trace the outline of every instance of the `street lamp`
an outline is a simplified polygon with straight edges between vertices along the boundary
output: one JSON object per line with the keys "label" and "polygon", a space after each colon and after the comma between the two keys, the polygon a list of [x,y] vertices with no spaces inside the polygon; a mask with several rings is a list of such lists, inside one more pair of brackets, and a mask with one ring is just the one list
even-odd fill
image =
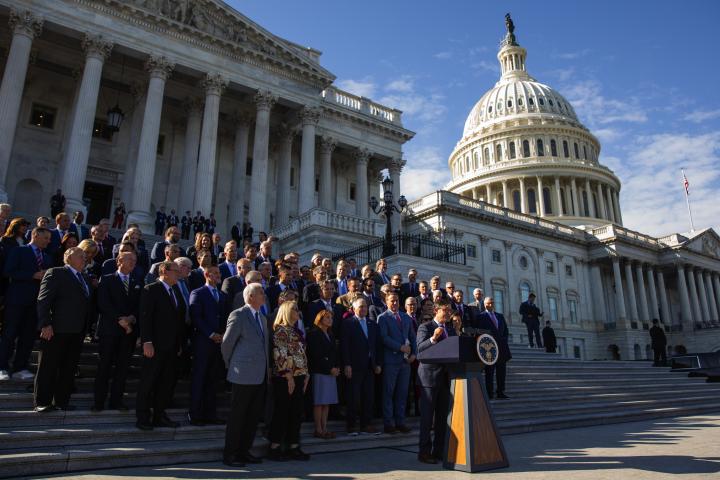
{"label": "street lamp", "polygon": [[382,183],[383,189],[383,205],[381,205],[377,198],[372,196],[369,201],[369,205],[373,212],[377,214],[384,213],[386,218],[386,230],[382,254],[383,258],[395,254],[395,247],[392,241],[392,235],[391,218],[394,212],[401,213],[406,209],[408,203],[404,196],[400,195],[398,199],[398,206],[394,205],[393,200],[393,194],[392,190],[393,182],[390,177],[385,177]]}

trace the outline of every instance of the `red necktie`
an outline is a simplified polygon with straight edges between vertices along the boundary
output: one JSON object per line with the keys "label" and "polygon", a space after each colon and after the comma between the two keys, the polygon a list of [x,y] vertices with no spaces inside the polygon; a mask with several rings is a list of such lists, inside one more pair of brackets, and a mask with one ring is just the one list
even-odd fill
{"label": "red necktie", "polygon": [[399,313],[396,313],[395,315],[398,325],[399,328],[402,332],[402,321],[400,316]]}

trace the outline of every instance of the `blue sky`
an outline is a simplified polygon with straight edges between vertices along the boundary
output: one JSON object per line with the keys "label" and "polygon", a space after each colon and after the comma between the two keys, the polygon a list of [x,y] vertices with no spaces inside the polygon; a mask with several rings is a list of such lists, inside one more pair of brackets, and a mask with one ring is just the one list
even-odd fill
{"label": "blue sky", "polygon": [[680,169],[686,167],[696,228],[720,225],[720,70],[716,50],[720,44],[720,1],[618,0],[591,1],[369,0],[358,2],[335,0],[228,0],[233,7],[277,35],[322,51],[321,64],[337,76],[337,86],[404,111],[404,125],[418,134],[405,147],[404,192],[410,199],[442,187],[449,178],[447,158],[461,135],[466,116],[485,91],[492,87],[499,77],[497,50],[504,33],[504,13],[512,12],[518,42],[528,50],[527,69],[532,76],[556,89],[572,103],[582,122],[601,140],[601,162],[617,173],[623,182],[621,197],[625,227],[656,235],[689,230]]}

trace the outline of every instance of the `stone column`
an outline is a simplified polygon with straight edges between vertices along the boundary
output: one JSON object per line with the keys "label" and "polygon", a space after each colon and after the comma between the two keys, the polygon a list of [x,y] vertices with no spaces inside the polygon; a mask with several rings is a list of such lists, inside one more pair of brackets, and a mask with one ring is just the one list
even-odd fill
{"label": "stone column", "polygon": [[638,321],[638,311],[636,295],[630,260],[626,260],[624,265],[625,269],[625,273],[626,287],[628,291],[628,296],[630,312],[630,320],[634,321]]}
{"label": "stone column", "polygon": [[[629,327],[628,322],[625,305],[624,293],[622,285],[622,280],[620,266],[620,259],[617,257],[612,257],[613,275],[615,286],[615,295],[616,307],[618,318],[618,323],[625,327]],[[562,275],[562,272],[558,273]]]}
{"label": "stone column", "polygon": [[527,214],[528,213],[526,196],[525,187],[524,177],[520,177],[519,180],[520,188],[519,186],[520,191],[521,207],[521,212],[525,214]]}
{"label": "stone column", "polygon": [[0,202],[7,202],[8,198],[6,182],[6,178],[10,161],[28,67],[33,39],[42,33],[43,19],[34,16],[30,11],[18,11],[11,7],[9,21],[12,38],[0,89]]}
{"label": "stone column", "polygon": [[555,190],[557,206],[557,216],[562,217],[564,216],[564,214],[562,206],[562,198],[561,194],[559,177],[555,177],[554,180],[555,186]]}
{"label": "stone column", "polygon": [[[661,322],[667,325],[672,325],[672,320],[670,312],[668,299],[667,296],[667,292],[664,279],[664,275],[662,271],[658,270],[657,272],[658,282],[658,287],[660,295],[660,303],[661,307],[660,318]],[[682,294],[681,297],[682,300]]]}
{"label": "stone column", "polygon": [[703,322],[708,322],[711,320],[710,316],[710,312],[707,298],[705,285],[701,269],[694,272],[696,278],[697,292],[699,299],[701,310],[703,317]]}
{"label": "stone column", "polygon": [[595,218],[597,217],[594,200],[592,195],[592,191],[590,185],[590,181],[586,177],[585,184],[585,189],[587,197],[588,205],[588,209],[590,217]]}
{"label": "stone column", "polygon": [[[396,205],[399,198],[402,194],[401,181],[400,177],[402,169],[405,165],[406,161],[400,158],[391,159],[391,160],[388,166],[388,170],[393,183],[393,200]],[[401,214],[397,213],[391,217],[391,222],[393,233],[401,232],[402,222]]]}
{"label": "stone column", "polygon": [[[144,118],[144,111],[146,102],[147,84],[138,82],[131,85],[130,91],[133,98],[132,113],[132,117],[129,126],[129,135],[125,168],[123,175],[123,185],[121,198],[125,201],[127,208],[131,198],[133,197],[135,187],[134,183],[140,137],[142,132],[142,126]],[[126,127],[129,123],[125,122]]]}
{"label": "stone column", "polygon": [[254,99],[257,106],[253,152],[252,174],[249,207],[249,220],[256,236],[260,231],[265,231],[268,217],[266,190],[268,167],[268,150],[270,119],[270,110],[278,98],[269,91],[263,90],[257,92]]}
{"label": "stone column", "polygon": [[332,163],[332,154],[336,147],[336,142],[332,137],[322,136],[320,144],[320,171],[319,200],[320,208],[330,211],[335,209],[332,187],[333,172]]}
{"label": "stone column", "polygon": [[190,211],[192,215],[196,214],[194,210],[195,188],[197,173],[198,154],[200,142],[202,119],[203,101],[198,98],[187,98],[184,102],[184,108],[187,122],[185,136],[183,171],[182,170],[180,197],[180,216],[184,215],[186,211]]}
{"label": "stone column", "polygon": [[572,210],[574,216],[581,216],[580,206],[578,202],[578,194],[576,182],[575,178],[571,178],[571,191],[573,203]]}
{"label": "stone column", "polygon": [[635,266],[635,272],[637,280],[637,287],[639,303],[639,318],[641,322],[645,323],[649,323],[650,319],[649,309],[648,304],[646,291],[645,286],[643,268],[642,263],[637,263]]}
{"label": "stone column", "polygon": [[363,148],[355,151],[353,154],[356,164],[356,215],[362,218],[368,218],[368,167],[369,159],[372,154],[368,149]]}
{"label": "stone column", "polygon": [[688,327],[688,331],[692,331],[694,322],[693,317],[693,313],[688,292],[688,286],[686,280],[685,272],[683,264],[677,264],[678,286],[681,301],[682,323]]}
{"label": "stone column", "polygon": [[713,279],[713,283],[715,294],[715,302],[716,302],[719,314],[720,314],[720,274],[715,273],[712,275]]}
{"label": "stone column", "polygon": [[486,202],[492,204],[492,190],[490,184],[486,184],[485,186]]}
{"label": "stone column", "polygon": [[538,203],[538,213],[540,217],[545,217],[546,213],[545,205],[544,200],[542,179],[539,175],[537,178],[537,192],[536,196]]}
{"label": "stone column", "polygon": [[706,290],[706,293],[711,319],[713,322],[717,322],[720,318],[719,318],[717,305],[716,298],[713,288],[712,282],[711,275],[709,271],[704,271],[704,282]]}
{"label": "stone column", "polygon": [[100,36],[91,36],[86,34],[82,41],[82,48],[85,53],[85,64],[77,103],[72,121],[72,131],[65,157],[61,186],[67,200],[66,211],[85,210],[82,197],[86,176],[99,91],[104,61],[109,57],[113,44]]}
{"label": "stone column", "polygon": [[[502,182],[503,194],[503,206],[504,208],[508,208],[509,203],[508,194],[508,187],[507,180],[503,180]],[[482,280],[485,281],[485,279]]]}
{"label": "stone column", "polygon": [[602,185],[599,181],[597,184],[597,196],[598,200],[597,211],[597,216],[600,218],[607,219],[608,217],[604,199],[603,194],[603,190]]}
{"label": "stone column", "polygon": [[607,191],[608,209],[610,217],[610,220],[614,223],[618,223],[617,218],[615,214],[615,208],[613,198],[611,191],[612,190],[608,187]]}
{"label": "stone column", "polygon": [[215,171],[217,160],[216,156],[218,139],[218,124],[220,108],[220,98],[229,81],[220,74],[207,74],[200,84],[205,91],[205,103],[199,149],[193,209],[200,212],[207,217],[213,210]]}
{"label": "stone column", "polygon": [[302,137],[301,158],[299,188],[299,203],[298,216],[315,207],[315,136],[316,126],[320,117],[320,108],[314,108],[306,107],[301,110],[299,114],[302,124]]}
{"label": "stone column", "polygon": [[246,174],[249,138],[250,127],[252,123],[252,116],[246,112],[240,112],[233,115],[232,120],[235,124],[235,132],[231,192],[228,216],[228,224],[230,228],[238,221],[242,227],[244,219],[244,210],[246,179]]}
{"label": "stone column", "polygon": [[618,192],[614,191],[612,193],[614,198],[613,199],[616,211],[616,219],[618,224],[622,226],[623,221],[622,220],[621,210],[620,205]]}
{"label": "stone column", "polygon": [[660,316],[658,306],[658,299],[656,286],[655,279],[655,275],[654,270],[652,266],[648,266],[647,273],[647,278],[649,291],[650,303],[650,309],[649,313],[652,319],[660,319]]}
{"label": "stone column", "polygon": [[152,198],[158,142],[165,84],[175,65],[164,57],[156,56],[150,56],[145,63],[145,68],[150,75],[146,98],[142,129],[139,142],[137,162],[135,170],[134,187],[128,215],[128,223],[137,223],[144,232],[153,232],[154,216],[150,209]]}
{"label": "stone column", "polygon": [[692,312],[695,323],[698,323],[703,321],[702,313],[698,296],[698,291],[694,273],[694,269],[691,265],[687,272],[689,295]]}
{"label": "stone column", "polygon": [[[276,201],[276,225],[279,227],[284,225],[289,221],[290,199],[290,182],[292,145],[296,132],[294,128],[286,126],[278,132],[279,151],[278,176],[278,181]],[[308,193],[300,190],[300,200]],[[298,216],[302,213],[298,211]]]}
{"label": "stone column", "polygon": [[602,286],[602,280],[600,267],[596,264],[591,264],[591,274],[592,284],[594,284],[594,288],[592,288],[593,300],[595,311],[596,319],[604,324],[607,320],[607,315],[605,307],[605,297]]}

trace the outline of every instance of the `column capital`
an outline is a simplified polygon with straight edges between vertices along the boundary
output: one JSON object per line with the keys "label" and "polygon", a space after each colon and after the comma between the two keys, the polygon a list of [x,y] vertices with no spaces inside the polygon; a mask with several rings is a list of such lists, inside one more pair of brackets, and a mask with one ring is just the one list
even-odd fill
{"label": "column capital", "polygon": [[387,169],[388,168],[390,172],[394,172],[398,174],[402,171],[403,167],[406,165],[407,161],[401,158],[391,158],[387,165]]}
{"label": "column capital", "polygon": [[367,164],[369,160],[373,153],[369,149],[362,147],[364,148],[359,148],[353,152],[353,157],[357,162]]}
{"label": "column capital", "polygon": [[480,235],[479,238],[481,244],[485,244],[489,242],[490,238],[489,237],[484,235]]}
{"label": "column capital", "polygon": [[147,82],[133,81],[130,84],[130,94],[132,95],[134,102],[138,103],[146,93],[147,89]]}
{"label": "column capital", "polygon": [[114,44],[100,35],[94,35],[86,33],[81,43],[82,49],[85,53],[86,57],[96,57],[104,62],[110,55]]}
{"label": "column capital", "polygon": [[271,110],[273,106],[277,101],[278,97],[269,90],[258,90],[254,96],[254,100],[256,104],[256,108],[259,110]]}
{"label": "column capital", "polygon": [[222,75],[218,73],[207,73],[205,77],[201,80],[199,86],[205,90],[206,95],[214,95],[221,96],[224,90],[228,84],[228,79]]}
{"label": "column capital", "polygon": [[204,102],[201,98],[195,97],[186,97],[183,102],[183,108],[185,112],[188,116],[200,116],[204,107]]}
{"label": "column capital", "polygon": [[11,8],[9,16],[9,25],[14,34],[26,35],[32,39],[41,35],[44,22],[42,18],[35,15],[28,10],[20,11]]}
{"label": "column capital", "polygon": [[279,143],[289,142],[291,143],[294,139],[298,132],[296,126],[285,122],[284,122],[274,131],[274,135]]}
{"label": "column capital", "polygon": [[300,119],[302,126],[311,125],[317,125],[319,121],[321,113],[321,109],[318,107],[304,106],[298,113],[298,118]]}
{"label": "column capital", "polygon": [[144,67],[151,77],[161,78],[163,80],[167,80],[171,74],[175,66],[175,64],[163,56],[150,55],[146,61]]}
{"label": "column capital", "polygon": [[337,141],[333,138],[328,136],[322,136],[320,140],[320,145],[321,153],[326,154],[331,154],[335,149],[337,145]]}
{"label": "column capital", "polygon": [[253,123],[255,119],[253,115],[249,112],[244,110],[234,110],[230,116],[230,121],[237,126],[250,127]]}
{"label": "column capital", "polygon": [[508,250],[513,247],[513,242],[509,240],[503,240],[503,243],[507,251]]}

